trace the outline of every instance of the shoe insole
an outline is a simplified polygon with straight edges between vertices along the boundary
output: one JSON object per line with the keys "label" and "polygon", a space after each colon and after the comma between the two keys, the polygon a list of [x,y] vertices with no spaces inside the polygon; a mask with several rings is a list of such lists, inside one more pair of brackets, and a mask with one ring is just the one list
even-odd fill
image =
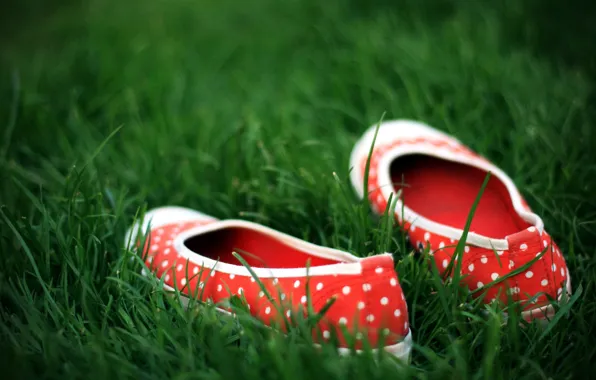
{"label": "shoe insole", "polygon": [[193,252],[220,262],[237,265],[243,265],[231,252],[237,252],[251,267],[272,268],[304,268],[310,259],[310,266],[337,264],[339,261],[317,257],[302,251],[264,233],[246,228],[232,227],[195,236],[186,240],[185,245]]}
{"label": "shoe insole", "polygon": [[[471,166],[424,155],[408,155],[399,158],[391,164],[391,177],[396,190],[402,189],[402,198],[405,205],[418,214],[436,222],[460,229],[464,228],[473,203],[478,194],[485,179],[486,172]],[[505,185],[497,178],[492,175],[474,214],[470,231],[487,237],[501,239],[531,226],[515,212],[508,192]]]}

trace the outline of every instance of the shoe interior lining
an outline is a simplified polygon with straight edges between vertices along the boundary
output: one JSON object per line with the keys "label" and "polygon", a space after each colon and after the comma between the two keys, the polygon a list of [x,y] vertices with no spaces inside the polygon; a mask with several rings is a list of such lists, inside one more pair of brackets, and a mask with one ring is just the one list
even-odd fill
{"label": "shoe interior lining", "polygon": [[340,261],[315,256],[287,244],[267,234],[246,228],[236,227],[231,227],[198,235],[187,239],[184,243],[187,248],[198,254],[223,263],[238,265],[243,265],[232,253],[236,252],[247,262],[250,267],[273,268],[305,268],[310,258],[310,267],[325,265],[336,264]]}
{"label": "shoe interior lining", "polygon": [[[486,175],[484,171],[471,166],[425,155],[412,154],[400,157],[393,162],[390,168],[392,180],[396,190],[402,189],[402,199],[405,205],[418,214],[436,222],[460,229],[464,228],[473,203],[479,192]],[[495,176],[491,176],[473,217],[470,231],[487,237],[501,239],[507,236],[519,232],[531,225],[520,217],[515,211],[508,191],[504,184]]]}

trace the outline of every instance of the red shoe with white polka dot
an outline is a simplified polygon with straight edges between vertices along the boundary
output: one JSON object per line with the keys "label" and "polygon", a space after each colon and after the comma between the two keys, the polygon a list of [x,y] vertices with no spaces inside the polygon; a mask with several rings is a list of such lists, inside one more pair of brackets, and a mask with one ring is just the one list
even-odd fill
{"label": "red shoe with white polka dot", "polygon": [[[224,303],[235,295],[240,298],[253,316],[269,326],[274,325],[285,332],[287,322],[291,325],[297,315],[307,316],[307,303],[312,306],[311,312],[325,311],[312,335],[317,345],[337,336],[340,354],[363,350],[364,339],[374,349],[381,347],[389,353],[405,361],[409,360],[412,343],[407,307],[395,270],[392,254],[383,254],[364,258],[360,258],[345,252],[315,245],[255,223],[241,220],[219,220],[190,209],[179,207],[161,207],[148,212],[141,223],[136,223],[127,233],[125,246],[134,249],[145,241],[144,257],[147,267],[163,280],[167,290],[178,290],[182,296],[215,303],[220,311],[231,311]],[[238,259],[234,251],[245,261],[246,266]]]}
{"label": "red shoe with white polka dot", "polygon": [[385,210],[390,196],[396,197],[395,212],[396,219],[404,229],[411,244],[420,251],[428,251],[443,276],[451,276],[458,260],[453,259],[455,248],[462,236],[470,211],[489,171],[491,175],[474,214],[461,258],[461,279],[477,297],[483,297],[484,303],[518,301],[523,307],[523,317],[527,319],[548,317],[555,311],[549,299],[561,299],[563,292],[571,293],[570,277],[564,257],[545,229],[542,219],[530,209],[510,177],[488,160],[472,151],[457,139],[420,122],[405,120],[395,120],[372,126],[355,145],[351,155],[351,181],[359,196],[363,198],[365,177],[369,157],[367,192],[374,212],[380,213]]}

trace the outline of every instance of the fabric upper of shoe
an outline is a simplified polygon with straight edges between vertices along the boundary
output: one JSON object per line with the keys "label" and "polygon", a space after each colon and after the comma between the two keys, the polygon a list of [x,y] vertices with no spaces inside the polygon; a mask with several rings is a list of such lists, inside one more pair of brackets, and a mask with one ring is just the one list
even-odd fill
{"label": "fabric upper of shoe", "polygon": [[[379,127],[376,143],[369,159],[369,153],[376,127],[371,127],[356,145],[352,153],[351,162],[353,169],[351,175],[352,183],[358,193],[363,196],[362,189],[366,175],[367,162],[370,158],[367,189],[372,208],[379,214],[387,208],[390,197],[394,198],[396,194],[395,180],[390,173],[390,167],[396,159],[410,155],[421,155],[469,166],[485,173],[489,171],[494,174],[490,181],[501,181],[499,193],[495,202],[503,202],[497,198],[509,199],[511,212],[527,226],[498,237],[483,235],[471,231],[468,235],[461,267],[462,280],[473,291],[475,296],[483,296],[484,302],[519,300],[528,310],[549,302],[547,298],[557,298],[564,290],[571,291],[568,269],[559,249],[544,230],[542,221],[530,208],[508,176],[485,158],[472,151],[455,138],[424,124],[407,120],[385,122]],[[411,243],[419,250],[428,247],[440,272],[447,274],[455,247],[463,234],[463,230],[434,220],[418,213],[411,209],[401,195],[398,199],[395,210],[396,218],[407,232]],[[445,186],[445,179],[450,180],[445,170],[441,173],[444,178],[438,178],[433,182],[427,180],[424,186]],[[452,194],[458,191],[457,182],[453,181],[450,188],[444,188]],[[470,204],[457,216],[466,219]],[[495,215],[492,220],[488,219],[489,224],[498,226],[499,221]],[[440,199],[426,199],[429,205],[436,201],[440,203]],[[459,207],[442,203],[440,208]],[[404,179],[407,187],[409,178]]]}
{"label": "fabric upper of shoe", "polygon": [[[324,280],[330,282],[328,293],[323,296],[316,294],[316,300],[313,304],[315,312],[320,310],[326,303],[330,296],[335,298],[335,302],[325,315],[320,325],[325,338],[326,332],[334,330],[341,344],[348,345],[346,338],[342,336],[341,331],[344,327],[351,331],[356,339],[353,343],[356,349],[362,348],[362,338],[366,337],[368,343],[374,347],[380,344],[387,346],[400,342],[409,332],[409,324],[407,304],[396,274],[392,257],[388,254],[367,257],[361,261],[362,273],[357,276],[333,276]],[[321,282],[312,277],[311,282],[317,288]]]}
{"label": "fabric upper of shoe", "polygon": [[[327,310],[313,334],[316,339],[328,340],[334,334],[342,347],[350,345],[343,333],[344,328],[357,338],[353,343],[355,348],[361,348],[364,336],[373,347],[381,340],[385,346],[400,342],[409,333],[407,305],[396,275],[392,255],[384,254],[361,259],[344,252],[316,246],[277,232],[275,236],[266,236],[269,229],[242,221],[218,221],[208,218],[200,218],[178,222],[159,223],[159,216],[153,215],[156,225],[145,239],[145,263],[168,287],[177,289],[188,296],[215,303],[221,308],[230,311],[226,303],[233,296],[243,301],[252,315],[269,325],[275,325],[285,331],[285,321],[292,321],[298,312],[305,317],[309,301],[314,312],[318,313],[333,299],[333,303]],[[249,263],[258,280],[230,253],[235,251]],[[251,231],[249,226],[257,226],[258,231]]]}
{"label": "fabric upper of shoe", "polygon": [[[483,297],[485,304],[497,300],[505,304],[518,300],[526,311],[550,303],[549,298],[556,299],[566,290],[570,292],[569,272],[565,261],[557,245],[544,230],[541,234],[534,226],[520,232],[506,237],[509,246],[508,250],[496,250],[466,245],[462,254],[461,269],[462,280],[477,297]],[[410,241],[418,242],[418,250],[427,249],[432,256],[441,274],[445,276],[452,276],[458,261],[453,258],[458,241],[446,238],[442,236],[407,224]]]}

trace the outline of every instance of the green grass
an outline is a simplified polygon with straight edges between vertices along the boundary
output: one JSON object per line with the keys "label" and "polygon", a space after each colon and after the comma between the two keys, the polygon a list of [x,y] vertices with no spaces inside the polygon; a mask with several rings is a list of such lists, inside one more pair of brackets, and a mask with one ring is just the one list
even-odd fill
{"label": "green grass", "polygon": [[[249,379],[443,378],[466,379],[560,379],[585,376],[596,366],[596,199],[596,142],[594,100],[592,39],[559,60],[533,43],[543,30],[528,2],[405,1],[398,7],[387,2],[264,0],[249,3],[170,0],[117,2],[89,0],[65,3],[54,9],[23,2],[17,16],[4,18],[0,72],[0,339],[2,369],[9,378],[20,378]],[[395,254],[399,276],[408,302],[415,346],[411,366],[372,360],[371,354],[341,359],[330,344],[316,352],[302,327],[283,338],[242,315],[238,322],[218,314],[208,305],[186,310],[159,290],[159,285],[140,276],[141,264],[122,248],[124,233],[139,211],[166,204],[184,205],[221,218],[244,218],[311,241],[364,256],[389,251]],[[551,323],[521,327],[514,317],[505,322],[495,308],[484,313],[457,284],[444,285],[385,218],[372,219],[365,203],[358,200],[348,181],[348,153],[362,131],[383,118],[414,118],[451,133],[508,171],[566,255],[576,295],[573,305],[563,305]],[[560,40],[583,41],[563,34]]]}

